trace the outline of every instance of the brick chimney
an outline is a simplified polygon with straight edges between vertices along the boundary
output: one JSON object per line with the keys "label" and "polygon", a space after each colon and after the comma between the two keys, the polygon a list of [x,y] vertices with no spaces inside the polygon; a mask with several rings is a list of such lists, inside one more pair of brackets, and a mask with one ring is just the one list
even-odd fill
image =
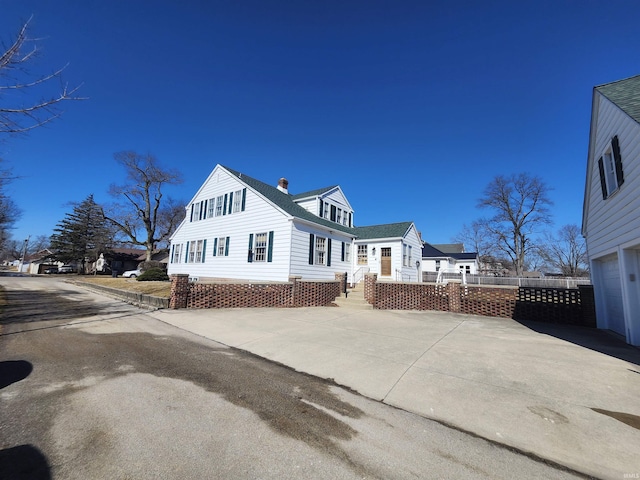
{"label": "brick chimney", "polygon": [[282,192],[286,194],[288,194],[288,183],[289,183],[287,179],[283,177],[279,179],[277,189]]}

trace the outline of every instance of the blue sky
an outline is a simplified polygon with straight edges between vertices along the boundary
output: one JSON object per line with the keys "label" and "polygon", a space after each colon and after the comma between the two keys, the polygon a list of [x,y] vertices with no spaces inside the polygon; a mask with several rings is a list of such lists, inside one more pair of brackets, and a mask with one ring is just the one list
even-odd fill
{"label": "blue sky", "polygon": [[63,118],[24,137],[4,139],[0,146],[0,156],[21,178],[10,186],[10,194],[24,213],[12,234],[16,239],[49,234],[70,210],[68,203],[93,195],[98,202],[108,202],[108,184],[122,181],[124,175],[112,158],[115,151],[130,150],[156,155],[161,164],[182,171],[185,182],[166,193],[187,202],[218,162],[273,185],[284,175],[293,194],[339,183],[353,206],[357,226],[412,220],[429,243],[448,243],[466,224],[486,214],[475,207],[483,189],[496,175],[526,172],[541,177],[552,189],[554,227],[581,223],[592,87],[640,73],[640,1],[439,1],[93,1],[0,1],[0,38],[8,44],[23,20],[33,15],[30,35],[41,38],[42,55],[32,70],[45,73],[69,62],[64,78],[71,84],[83,83],[81,94],[89,100],[65,104]]}

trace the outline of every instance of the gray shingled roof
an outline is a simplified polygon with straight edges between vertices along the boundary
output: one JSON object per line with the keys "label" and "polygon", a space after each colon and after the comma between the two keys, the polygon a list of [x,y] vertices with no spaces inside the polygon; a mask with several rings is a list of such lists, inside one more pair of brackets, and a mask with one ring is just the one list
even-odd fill
{"label": "gray shingled roof", "polygon": [[294,195],[292,195],[292,199],[296,200],[309,197],[318,196],[319,196],[337,187],[338,187],[338,185],[334,185],[328,187],[314,190]]}
{"label": "gray shingled roof", "polygon": [[403,237],[413,222],[404,222],[371,226],[350,228],[334,222],[322,218],[308,211],[294,202],[294,198],[303,198],[317,194],[316,192],[323,193],[336,187],[334,186],[316,190],[293,196],[282,192],[276,188],[225,166],[221,165],[227,171],[255,190],[290,215],[294,217],[309,221],[336,230],[350,234],[360,239],[391,238]]}
{"label": "gray shingled roof", "polygon": [[630,78],[595,87],[595,90],[599,92],[616,105],[637,122],[640,123],[640,74]]}
{"label": "gray shingled roof", "polygon": [[413,222],[400,222],[398,223],[378,225],[358,227],[354,227],[353,230],[358,239],[396,238],[402,237],[406,234],[412,223]]}
{"label": "gray shingled roof", "polygon": [[272,186],[241,173],[230,168],[220,165],[226,170],[233,175],[265,197],[270,201],[292,216],[305,220],[353,235],[354,235],[353,229],[319,217],[295,203],[292,195],[284,193]]}

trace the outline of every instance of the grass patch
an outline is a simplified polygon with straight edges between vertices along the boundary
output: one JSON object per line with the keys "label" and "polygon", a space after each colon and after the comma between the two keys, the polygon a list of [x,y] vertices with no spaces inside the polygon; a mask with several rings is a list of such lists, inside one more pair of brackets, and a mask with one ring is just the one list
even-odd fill
{"label": "grass patch", "polygon": [[171,283],[166,281],[153,281],[139,282],[135,279],[106,277],[100,276],[79,276],[73,279],[76,281],[83,282],[112,288],[129,291],[165,298],[170,298],[170,293]]}

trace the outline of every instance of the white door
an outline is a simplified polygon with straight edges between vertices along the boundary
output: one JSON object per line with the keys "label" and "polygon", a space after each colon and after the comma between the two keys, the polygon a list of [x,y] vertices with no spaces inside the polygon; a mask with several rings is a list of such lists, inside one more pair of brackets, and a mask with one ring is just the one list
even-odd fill
{"label": "white door", "polygon": [[623,303],[621,282],[618,258],[616,254],[613,258],[601,262],[603,285],[603,289],[607,322],[607,328],[624,336],[626,335],[625,328]]}

